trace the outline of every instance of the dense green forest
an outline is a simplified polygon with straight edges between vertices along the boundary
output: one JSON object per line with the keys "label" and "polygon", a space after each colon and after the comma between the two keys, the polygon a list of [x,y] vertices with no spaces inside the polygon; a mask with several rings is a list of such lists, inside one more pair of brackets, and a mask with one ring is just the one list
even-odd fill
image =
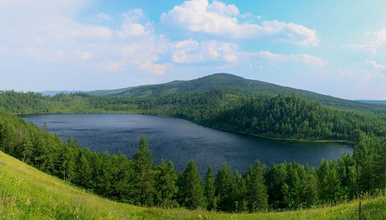
{"label": "dense green forest", "polygon": [[261,95],[255,96],[242,91],[226,88],[219,88],[204,92],[197,92],[176,94],[160,97],[138,98],[96,96],[81,93],[71,94],[59,94],[52,97],[42,95],[38,93],[20,93],[9,91],[0,93],[0,107],[9,112],[16,114],[72,113],[99,113],[112,112],[149,114],[186,119],[202,125],[234,132],[265,137],[304,140],[332,140],[357,141],[361,133],[372,134],[379,136],[386,134],[386,111],[375,107],[370,111],[353,111],[338,109],[322,105],[320,103],[299,97],[294,94],[288,96],[281,94],[277,96],[271,96]]}
{"label": "dense green forest", "polygon": [[[33,92],[21,93],[13,91],[0,91],[0,150],[16,158],[45,172],[100,195],[119,201],[142,206],[204,208],[232,212],[252,212],[264,210],[304,208],[327,204],[335,204],[357,198],[365,194],[376,195],[380,193],[385,194],[386,172],[386,108],[367,104],[362,104],[283,87],[247,80],[227,74],[218,74],[196,80],[151,86],[139,87],[129,89],[98,96],[83,93],[63,94],[48,96]],[[322,161],[318,169],[294,162],[277,164],[268,167],[257,160],[244,174],[234,171],[226,164],[215,174],[209,166],[205,176],[201,178],[194,161],[187,162],[184,172],[176,174],[172,161],[153,161],[146,138],[139,139],[139,149],[131,159],[122,154],[111,155],[106,152],[96,153],[80,146],[73,137],[64,142],[56,135],[14,116],[20,114],[74,113],[136,113],[183,118],[205,126],[250,135],[291,140],[324,141],[348,141],[355,144],[353,155],[343,155],[336,161]]]}
{"label": "dense green forest", "polygon": [[189,208],[205,207],[210,210],[219,210],[231,212],[253,212],[262,210],[283,209],[296,209],[325,204],[335,204],[353,199],[365,194],[372,194],[385,193],[386,137],[368,136],[361,133],[353,155],[342,155],[338,161],[322,161],[319,168],[313,168],[293,162],[289,163],[285,162],[268,167],[258,161],[243,174],[233,170],[225,164],[215,175],[209,167],[203,181],[193,160],[189,162],[184,172],[176,174],[172,162],[163,160],[156,166],[148,149],[146,137],[139,140],[139,151],[130,159],[120,153],[116,155],[92,152],[87,148],[81,148],[73,138],[63,143],[56,134],[50,134],[45,130],[0,110],[0,150],[44,171],[103,196],[119,201],[142,206],[176,207],[181,206]]}
{"label": "dense green forest", "polygon": [[227,88],[242,91],[249,94],[260,95],[276,96],[280,94],[290,95],[293,93],[303,98],[319,102],[324,105],[345,109],[357,109],[368,110],[373,108],[375,106],[369,104],[346,100],[320,94],[304,90],[291,88],[255,80],[246,79],[235,75],[224,73],[218,73],[187,81],[174,81],[169,83],[154,85],[149,85],[133,87],[115,90],[102,90],[87,92],[88,94],[95,95],[100,95],[114,97],[129,97],[133,98],[144,97],[161,97],[173,94],[196,92],[206,92],[218,88]]}

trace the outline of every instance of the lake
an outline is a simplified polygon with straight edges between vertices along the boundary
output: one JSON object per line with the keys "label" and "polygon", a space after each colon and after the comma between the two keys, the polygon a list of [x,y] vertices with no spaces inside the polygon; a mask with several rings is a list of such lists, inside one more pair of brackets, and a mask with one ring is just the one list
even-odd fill
{"label": "lake", "polygon": [[257,160],[268,165],[285,161],[290,162],[294,161],[316,167],[320,165],[322,158],[329,160],[337,159],[344,153],[353,153],[353,148],[350,144],[328,143],[307,143],[271,140],[226,132],[204,127],[182,119],[133,114],[50,114],[46,115],[25,115],[20,117],[41,127],[46,123],[48,131],[57,133],[65,142],[69,137],[76,137],[81,147],[89,147],[91,151],[100,152],[107,151],[111,154],[116,154],[120,151],[131,159],[139,147],[139,140],[142,136],[147,138],[150,152],[154,158],[154,163],[159,165],[161,158],[170,160],[174,163],[176,171],[183,171],[192,158],[195,162],[201,175],[205,175],[207,169],[210,165],[216,173],[225,162],[231,167],[232,171],[239,170],[242,174]]}

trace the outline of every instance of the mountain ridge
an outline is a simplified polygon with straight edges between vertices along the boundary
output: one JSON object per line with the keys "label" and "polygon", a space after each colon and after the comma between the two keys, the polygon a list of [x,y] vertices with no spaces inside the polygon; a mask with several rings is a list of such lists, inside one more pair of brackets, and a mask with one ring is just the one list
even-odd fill
{"label": "mountain ridge", "polygon": [[87,92],[87,94],[116,97],[129,97],[133,98],[144,97],[159,97],[166,96],[171,94],[204,91],[209,91],[218,88],[229,88],[246,92],[252,95],[260,95],[260,94],[272,96],[283,94],[290,95],[294,93],[299,96],[310,100],[317,101],[329,106],[341,108],[346,108],[367,109],[376,106],[382,108],[386,107],[386,106],[376,105],[373,103],[348,100],[301,89],[298,89],[274,84],[257,80],[247,79],[233,74],[225,73],[217,73],[191,80],[179,80],[168,82],[168,83],[130,87],[114,90],[102,90]]}
{"label": "mountain ridge", "polygon": [[320,102],[322,104],[333,107],[344,109],[350,108],[367,110],[374,107],[382,109],[386,108],[383,101],[378,102],[358,100],[349,100],[335,97],[301,89],[294,88],[256,80],[248,79],[232,74],[226,73],[217,73],[190,80],[175,80],[167,83],[146,85],[136,86],[117,89],[107,90],[81,91],[51,91],[41,92],[45,95],[53,95],[61,93],[85,93],[91,95],[114,97],[141,98],[156,97],[161,97],[173,94],[194,92],[209,91],[218,88],[228,88],[241,91],[255,96],[262,95],[275,96],[281,94],[290,95],[294,93],[299,96],[307,99]]}

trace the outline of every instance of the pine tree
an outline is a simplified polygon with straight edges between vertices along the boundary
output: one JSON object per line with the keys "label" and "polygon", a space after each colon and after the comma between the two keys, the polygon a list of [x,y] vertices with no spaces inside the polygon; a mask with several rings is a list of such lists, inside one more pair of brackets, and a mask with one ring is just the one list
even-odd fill
{"label": "pine tree", "polygon": [[215,184],[216,188],[216,195],[218,199],[218,209],[225,211],[231,211],[233,206],[232,196],[232,192],[234,187],[234,178],[231,170],[227,165],[225,162],[221,170],[219,170],[217,175],[216,176]]}
{"label": "pine tree", "polygon": [[245,199],[246,189],[246,185],[245,181],[240,173],[236,170],[234,175],[235,187],[232,193],[232,200],[234,204],[233,211],[237,213],[238,212],[242,212],[247,211],[247,202]]}
{"label": "pine tree", "polygon": [[130,189],[129,180],[133,177],[132,172],[133,172],[130,165],[130,162],[125,155],[124,155],[119,151],[117,156],[113,156],[111,162],[111,170],[110,168],[111,176],[111,180],[113,183],[111,186],[112,192],[114,196],[115,197],[119,200],[124,201],[128,201],[126,200],[130,199],[129,193]]}
{"label": "pine tree", "polygon": [[300,204],[300,198],[299,200],[300,195],[300,191],[301,183],[297,170],[293,163],[289,163],[288,165],[287,172],[287,178],[285,184],[289,187],[285,189],[284,200],[286,204],[289,208],[298,208]]}
{"label": "pine tree", "polygon": [[323,189],[321,197],[322,200],[327,203],[335,204],[340,201],[342,197],[341,186],[340,184],[341,182],[337,172],[335,168],[330,168],[328,172],[323,181]]}
{"label": "pine tree", "polygon": [[204,191],[204,195],[206,199],[207,205],[207,209],[210,210],[216,210],[217,204],[217,198],[215,194],[214,175],[211,167],[209,167],[206,174],[205,179]]}
{"label": "pine tree", "polygon": [[246,174],[246,199],[248,204],[248,208],[250,212],[265,210],[268,208],[268,201],[267,203],[268,198],[267,189],[264,183],[264,180],[262,168],[259,161],[257,159],[254,166],[249,168]]}
{"label": "pine tree", "polygon": [[273,164],[267,173],[266,178],[268,189],[269,199],[269,203],[275,208],[284,208],[286,205],[284,201],[283,188],[282,190],[283,184],[287,178],[287,164],[288,163],[284,162],[280,164]]}
{"label": "pine tree", "polygon": [[78,158],[77,163],[77,184],[83,187],[88,188],[89,188],[91,179],[92,179],[92,169],[89,162],[87,157],[85,151],[81,151]]}
{"label": "pine tree", "polygon": [[97,178],[96,192],[101,195],[108,197],[112,196],[113,186],[112,188],[112,184],[113,174],[112,157],[106,152],[99,154],[100,160],[102,165],[99,174],[100,174]]}
{"label": "pine tree", "polygon": [[200,207],[206,207],[205,200],[203,186],[200,175],[199,174],[196,165],[193,160],[190,160],[190,161],[187,167],[182,174],[179,191],[179,195],[182,197],[179,199],[183,201],[183,205],[187,207],[187,208],[194,209]]}
{"label": "pine tree", "polygon": [[177,176],[174,169],[174,165],[170,160],[167,164],[164,159],[162,159],[160,164],[155,167],[155,201],[155,205],[165,208],[175,207],[176,205],[176,201],[172,199],[176,193],[178,189],[176,185]]}
{"label": "pine tree", "polygon": [[134,203],[143,206],[151,206],[153,203],[153,194],[154,190],[153,185],[154,185],[153,164],[153,159],[149,151],[148,146],[147,139],[143,137],[140,138],[139,149],[133,156],[133,175],[132,182],[131,186],[132,186],[131,192]]}
{"label": "pine tree", "polygon": [[301,204],[302,204],[307,208],[308,208],[316,204],[318,200],[318,191],[317,174],[315,168],[310,171],[307,169],[306,175],[304,179],[300,181],[303,183],[301,184],[300,199]]}
{"label": "pine tree", "polygon": [[361,168],[360,166],[356,167],[357,166],[351,166],[349,167],[348,176],[348,181],[347,185],[348,195],[349,199],[354,199],[358,197],[361,192],[360,191],[360,187],[359,187]]}

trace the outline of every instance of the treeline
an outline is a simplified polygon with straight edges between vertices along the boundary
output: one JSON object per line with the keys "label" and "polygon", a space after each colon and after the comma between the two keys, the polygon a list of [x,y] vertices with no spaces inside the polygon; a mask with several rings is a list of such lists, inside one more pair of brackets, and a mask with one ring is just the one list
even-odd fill
{"label": "treeline", "polygon": [[360,134],[363,132],[367,134],[374,134],[377,136],[384,136],[386,132],[385,122],[376,117],[372,117],[367,114],[336,110],[322,105],[320,103],[307,100],[292,94],[292,96],[279,95],[275,97],[262,96],[242,99],[236,104],[229,107],[214,117],[205,122],[215,127],[227,130],[268,137],[272,137],[292,139],[335,140],[359,140]]}
{"label": "treeline", "polygon": [[356,198],[366,193],[375,194],[385,191],[386,138],[361,134],[357,145],[355,145],[353,155],[342,155],[338,161],[322,161],[318,169],[296,163],[289,163],[273,164],[270,168],[257,162],[242,175],[237,171],[233,172],[230,167],[225,164],[215,175],[209,167],[203,182],[194,161],[190,161],[183,173],[176,174],[172,162],[163,160],[156,166],[147,147],[147,138],[141,138],[139,142],[139,151],[130,159],[120,153],[116,155],[92,152],[87,148],[80,148],[75,139],[70,139],[66,142],[62,142],[56,134],[50,134],[45,130],[0,110],[0,150],[25,162],[45,172],[82,187],[100,195],[119,201],[142,206],[175,207],[181,206],[193,209],[199,207],[203,207],[209,210],[220,210],[230,212],[251,212],[275,209],[293,209],[304,208],[324,204],[334,204]]}
{"label": "treeline", "polygon": [[210,127],[239,133],[269,137],[291,139],[316,140],[345,140],[358,141],[361,133],[371,135],[382,136],[386,135],[386,112],[380,112],[378,115],[371,112],[357,112],[340,110],[325,106],[317,102],[312,101],[296,96],[294,93],[290,96],[280,95],[273,97],[261,95],[254,97],[237,90],[221,88],[222,89],[214,89],[208,92],[171,95],[159,98],[148,98],[140,107],[146,113],[183,118]]}
{"label": "treeline", "polygon": [[372,111],[365,112],[340,110],[325,106],[319,103],[302,98],[294,94],[290,96],[280,95],[274,97],[261,95],[255,96],[242,91],[228,88],[217,88],[210,91],[174,94],[160,97],[134,98],[95,96],[81,93],[69,94],[59,94],[52,97],[42,95],[38,93],[19,93],[12,91],[0,92],[0,107],[9,112],[17,114],[71,113],[103,113],[110,112],[151,114],[186,119],[205,126],[235,132],[258,136],[291,139],[316,140],[346,140],[357,141],[362,133],[369,135],[384,136],[386,132],[386,110],[382,111],[376,108]]}

